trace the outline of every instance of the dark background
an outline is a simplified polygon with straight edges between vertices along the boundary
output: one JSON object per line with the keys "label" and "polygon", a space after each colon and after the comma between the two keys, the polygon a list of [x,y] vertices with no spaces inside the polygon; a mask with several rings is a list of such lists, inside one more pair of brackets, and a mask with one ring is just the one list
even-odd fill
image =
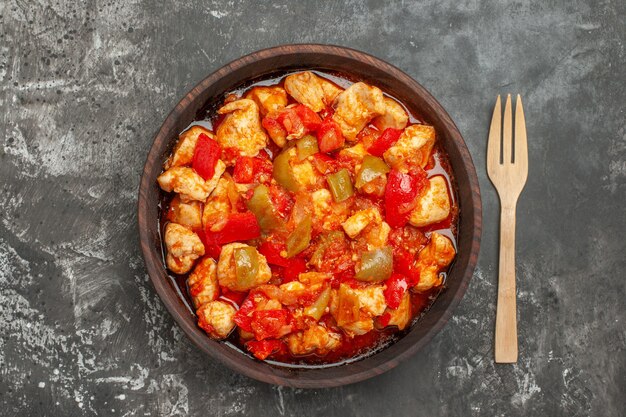
{"label": "dark background", "polygon": [[[0,219],[0,415],[129,415],[373,416],[400,415],[439,416],[625,416],[626,367],[625,280],[626,254],[626,151],[625,82],[626,1],[507,1],[451,0],[420,2],[277,2],[262,4],[231,1],[117,1],[55,2],[11,0],[0,2]],[[429,89],[454,118],[473,155],[482,189],[484,229],[480,262],[465,298],[444,330],[425,348],[397,369],[365,382],[336,389],[304,390],[275,387],[242,377],[205,356],[186,339],[162,305],[148,279],[139,250],[136,223],[136,199],[141,170],[152,139],[168,112],[189,89],[218,67],[242,55],[264,47],[293,42],[333,43],[363,50],[397,65]],[[530,172],[518,209],[517,260],[520,351],[518,365],[494,365],[493,356],[497,260],[498,198],[485,172],[485,146],[494,96],[511,92],[524,95],[528,129]]]}

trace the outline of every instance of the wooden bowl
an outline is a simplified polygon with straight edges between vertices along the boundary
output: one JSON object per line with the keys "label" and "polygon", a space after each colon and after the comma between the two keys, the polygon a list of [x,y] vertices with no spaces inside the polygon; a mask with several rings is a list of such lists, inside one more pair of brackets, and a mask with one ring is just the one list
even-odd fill
{"label": "wooden bowl", "polygon": [[[240,58],[220,68],[195,86],[177,105],[168,116],[158,132],[147,158],[141,180],[138,203],[138,218],[141,247],[149,275],[158,294],[173,317],[192,341],[210,356],[236,371],[256,379],[270,383],[298,387],[331,387],[357,382],[390,370],[424,346],[446,323],[466,291],[477,261],[481,232],[481,201],[478,181],[470,154],[458,129],[441,105],[419,84],[399,69],[370,55],[344,47],[309,44],[279,46],[259,51]],[[447,152],[456,180],[460,211],[458,243],[458,254],[448,276],[446,289],[440,294],[427,313],[397,342],[366,358],[343,365],[316,367],[271,364],[257,360],[225,343],[212,340],[197,326],[195,317],[186,306],[174,283],[164,268],[158,221],[159,217],[159,205],[162,195],[156,180],[162,169],[162,164],[171,151],[179,133],[198,117],[203,117],[207,107],[212,101],[223,99],[223,94],[255,79],[300,69],[316,69],[339,72],[374,85],[400,100],[413,113],[421,116],[436,128],[438,137]]]}

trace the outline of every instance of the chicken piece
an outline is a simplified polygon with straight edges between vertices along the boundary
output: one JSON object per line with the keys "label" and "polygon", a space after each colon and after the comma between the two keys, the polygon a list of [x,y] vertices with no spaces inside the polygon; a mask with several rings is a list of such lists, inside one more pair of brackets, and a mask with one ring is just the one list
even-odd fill
{"label": "chicken piece", "polygon": [[316,185],[320,177],[320,173],[316,170],[308,159],[300,160],[297,155],[297,149],[293,147],[286,151],[289,156],[289,163],[293,172],[293,176],[298,184],[305,189],[310,189]]}
{"label": "chicken piece", "polygon": [[445,220],[450,215],[450,200],[445,179],[441,176],[436,176],[429,179],[429,186],[425,193],[418,198],[417,204],[410,214],[409,223],[417,227],[422,227]]}
{"label": "chicken piece", "polygon": [[365,240],[369,251],[370,250],[381,248],[387,245],[389,234],[391,230],[390,226],[385,222],[383,221],[379,223],[370,224],[361,234],[361,235]]}
{"label": "chicken piece", "polygon": [[204,255],[205,250],[203,244],[197,234],[185,227],[171,222],[166,225],[164,239],[167,251],[166,262],[169,269],[176,274],[183,274],[189,272],[193,266],[195,260]]}
{"label": "chicken piece", "polygon": [[197,309],[209,302],[216,300],[219,295],[219,287],[217,277],[217,270],[216,263],[211,257],[204,257],[196,266],[187,279],[187,283],[194,306]]}
{"label": "chicken piece", "polygon": [[335,230],[339,228],[341,223],[345,221],[349,214],[349,200],[344,201],[339,203],[335,203],[329,190],[324,188],[312,192],[314,223],[321,224],[323,229],[328,230]]}
{"label": "chicken piece", "polygon": [[375,222],[382,223],[382,219],[379,211],[375,208],[370,208],[358,211],[341,224],[345,232],[349,237],[354,239],[357,235],[363,231],[370,223]]}
{"label": "chicken piece", "polygon": [[173,167],[162,173],[157,179],[160,186],[165,192],[175,192],[180,194],[180,199],[184,202],[195,200],[204,202],[206,200],[217,184],[226,167],[222,161],[218,160],[215,169],[214,175],[210,180],[206,181],[190,167]]}
{"label": "chicken piece", "polygon": [[354,145],[354,146],[341,149],[338,153],[338,157],[343,161],[350,162],[353,172],[357,173],[360,169],[364,158],[368,153],[363,143],[359,142]]}
{"label": "chicken piece", "polygon": [[377,117],[372,120],[372,124],[378,128],[381,132],[388,128],[399,129],[404,129],[408,122],[408,115],[402,106],[396,101],[390,98],[386,97],[384,99],[384,113],[380,116]]}
{"label": "chicken piece", "polygon": [[[268,138],[261,124],[261,120],[259,114],[259,109],[255,101],[250,99],[240,99],[231,102],[218,109],[218,113],[226,115],[216,132],[217,140],[223,149],[228,148],[234,148],[238,150],[239,155],[250,156],[257,156],[260,150],[267,146]],[[226,163],[230,165],[234,164],[234,160],[230,160]]]}
{"label": "chicken piece", "polygon": [[351,338],[357,335],[361,335],[371,331],[374,327],[373,317],[382,314],[386,308],[386,304],[384,296],[384,286],[376,286],[360,289],[353,289],[345,284],[341,284],[339,290],[332,290],[331,295],[330,312],[335,319],[339,327]]}
{"label": "chicken piece", "polygon": [[191,127],[180,135],[177,144],[176,144],[172,153],[163,166],[167,170],[173,167],[183,166],[187,166],[191,165],[198,137],[203,133],[212,139],[216,139],[213,133],[201,126],[196,125]]}
{"label": "chicken piece", "polygon": [[205,228],[209,227],[212,231],[221,230],[229,215],[234,209],[236,202],[239,197],[235,183],[230,176],[220,178],[215,189],[205,203],[202,215],[202,223]]}
{"label": "chicken piece", "polygon": [[172,222],[182,225],[191,229],[202,228],[202,203],[195,201],[183,202],[178,194],[176,195],[171,201],[168,208],[167,219]]}
{"label": "chicken piece", "polygon": [[264,256],[256,251],[258,263],[258,271],[252,282],[241,282],[237,279],[234,255],[235,250],[239,248],[247,248],[251,246],[238,242],[225,245],[222,248],[217,267],[217,273],[219,284],[233,291],[247,291],[262,284],[266,284],[271,278],[271,271]]}
{"label": "chicken piece", "polygon": [[311,285],[322,284],[326,282],[332,278],[331,274],[324,272],[317,272],[313,271],[313,272],[300,273],[298,279],[302,283],[306,285]]}
{"label": "chicken piece", "polygon": [[356,295],[359,300],[361,311],[368,314],[369,316],[374,317],[383,314],[386,308],[386,300],[384,295],[385,285],[371,285],[366,287],[353,289],[352,290]]}
{"label": "chicken piece", "polygon": [[399,330],[404,330],[409,323],[411,319],[411,308],[410,295],[407,291],[403,296],[403,297],[397,309],[389,309],[385,310],[390,314],[390,319],[387,326],[397,326]]}
{"label": "chicken piece", "polygon": [[201,328],[211,337],[218,340],[225,339],[235,327],[234,317],[237,310],[229,303],[222,301],[212,301],[201,306],[196,313],[198,317],[198,326]]}
{"label": "chicken piece", "polygon": [[436,232],[432,232],[428,245],[419,252],[416,264],[420,272],[420,282],[412,288],[420,293],[442,284],[442,278],[439,273],[451,263],[456,254],[454,247],[450,239]]}
{"label": "chicken piece", "polygon": [[352,85],[337,97],[335,103],[336,109],[332,119],[337,122],[346,140],[354,142],[358,133],[375,117],[384,114],[385,109],[382,91],[376,87],[370,86],[362,82],[359,82]]}
{"label": "chicken piece", "polygon": [[285,78],[284,85],[285,89],[296,101],[309,107],[315,112],[319,112],[332,103],[335,99],[343,90],[335,84],[308,71],[290,75]]}
{"label": "chicken piece", "polygon": [[246,99],[251,99],[255,101],[259,109],[261,116],[264,116],[269,113],[277,111],[287,106],[288,101],[286,92],[283,88],[276,86],[272,87],[262,86],[258,86],[251,89],[245,96]]}
{"label": "chicken piece", "polygon": [[286,338],[286,342],[290,352],[294,355],[306,355],[314,352],[320,355],[324,355],[333,350],[337,349],[341,344],[341,335],[337,333],[332,332],[322,325],[318,324],[313,324],[305,330],[290,334]]}
{"label": "chicken piece", "polygon": [[411,125],[404,130],[400,136],[397,142],[384,152],[383,156],[388,165],[404,173],[408,172],[413,167],[417,166],[424,168],[428,162],[433,147],[435,142],[435,131],[432,126],[424,125]]}

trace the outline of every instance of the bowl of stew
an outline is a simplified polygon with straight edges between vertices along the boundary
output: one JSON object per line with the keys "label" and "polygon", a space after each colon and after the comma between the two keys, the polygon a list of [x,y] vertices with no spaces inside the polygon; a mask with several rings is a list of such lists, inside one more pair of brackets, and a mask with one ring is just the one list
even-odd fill
{"label": "bowl of stew", "polygon": [[481,200],[475,169],[461,134],[440,104],[419,84],[397,68],[368,54],[341,47],[322,45],[289,45],[259,51],[234,61],[211,74],[190,91],[171,112],[157,134],[145,164],[139,192],[138,217],[141,246],[149,275],[164,304],[189,338],[207,354],[239,372],[265,382],[301,387],[330,387],[359,381],[389,370],[427,343],[446,322],[466,290],[478,256],[481,227]]}

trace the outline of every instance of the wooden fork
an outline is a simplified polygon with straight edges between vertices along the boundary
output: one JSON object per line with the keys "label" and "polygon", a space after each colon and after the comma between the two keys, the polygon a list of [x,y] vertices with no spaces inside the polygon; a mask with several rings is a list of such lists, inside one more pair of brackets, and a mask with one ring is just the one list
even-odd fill
{"label": "wooden fork", "polygon": [[488,176],[498,192],[501,204],[499,269],[498,292],[495,337],[495,363],[516,363],[518,355],[516,307],[515,254],[516,203],[527,179],[528,165],[527,140],[524,114],[520,95],[517,95],[515,121],[515,137],[513,142],[512,129],[511,97],[509,93],[506,101],[504,113],[504,127],[502,130],[501,100],[498,95],[492,118],[488,141],[487,160]]}

